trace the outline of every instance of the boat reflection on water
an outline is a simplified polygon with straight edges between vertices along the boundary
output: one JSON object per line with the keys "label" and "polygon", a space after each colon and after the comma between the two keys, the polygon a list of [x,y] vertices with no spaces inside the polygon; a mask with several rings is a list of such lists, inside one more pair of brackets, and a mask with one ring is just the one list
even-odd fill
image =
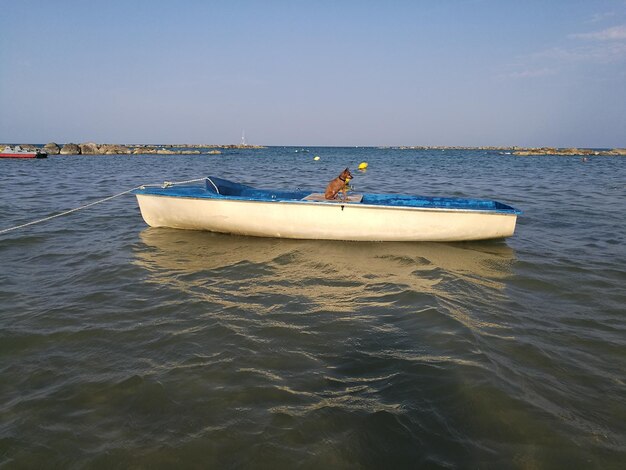
{"label": "boat reflection on water", "polygon": [[220,304],[256,303],[266,308],[293,300],[310,306],[314,304],[333,311],[345,311],[360,303],[385,303],[385,297],[402,291],[434,294],[454,310],[455,299],[460,295],[480,296],[504,290],[504,282],[510,275],[515,252],[504,243],[492,242],[436,243],[385,243],[294,240],[235,236],[206,232],[156,228],[148,228],[139,234],[143,244],[137,244],[136,263],[150,272],[150,280]]}

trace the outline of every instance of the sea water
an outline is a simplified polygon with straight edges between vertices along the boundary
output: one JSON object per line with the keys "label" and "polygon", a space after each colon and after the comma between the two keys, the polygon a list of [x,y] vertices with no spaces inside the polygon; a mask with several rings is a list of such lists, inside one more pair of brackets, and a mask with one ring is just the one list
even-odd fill
{"label": "sea water", "polygon": [[[186,180],[212,175],[260,187],[319,191],[346,166],[353,170],[355,191],[494,199],[522,209],[515,235],[505,241],[458,243],[382,243],[305,241],[255,238],[146,227],[132,195],[127,194],[68,215],[0,235],[0,467],[19,468],[622,468],[626,458],[626,158],[522,157],[481,150],[422,150],[273,147],[254,150],[226,150],[220,155],[51,156],[46,160],[0,161],[0,230],[98,201],[142,184]],[[354,171],[363,160],[370,165],[365,173]]]}

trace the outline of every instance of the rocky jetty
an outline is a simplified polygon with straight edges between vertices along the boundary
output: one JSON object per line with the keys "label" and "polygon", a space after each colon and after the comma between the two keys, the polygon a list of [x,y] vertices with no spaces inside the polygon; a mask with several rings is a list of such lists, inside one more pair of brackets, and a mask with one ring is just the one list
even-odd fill
{"label": "rocky jetty", "polygon": [[[90,142],[77,144],[71,143],[60,145],[52,141],[42,148],[49,155],[186,155],[220,155],[224,149],[262,149],[266,147],[256,145],[240,144],[215,145],[211,144],[163,144],[159,145],[149,144],[122,145],[118,144],[101,144]],[[497,152],[504,155],[529,156],[555,155],[560,156],[626,156],[626,148],[602,149],[538,147],[499,146],[464,147],[460,146],[397,146],[395,147],[378,147],[381,148],[399,150],[475,150]],[[39,147],[29,144],[21,144],[22,148],[33,150]]]}
{"label": "rocky jetty", "polygon": [[541,147],[543,148],[538,148],[518,149],[513,151],[513,154],[519,156],[538,156],[545,155],[568,156],[626,156],[626,149],[597,150],[595,149],[563,148]]}
{"label": "rocky jetty", "polygon": [[[261,146],[244,144],[238,145],[226,145],[182,144],[148,145],[144,144],[138,145],[104,144],[89,142],[77,144],[73,143],[68,143],[61,145],[51,141],[42,148],[49,155],[133,155],[147,154],[166,155],[194,155],[207,154],[212,155],[221,154],[221,149],[261,149],[266,147]],[[22,147],[35,149],[36,147],[30,144],[23,144]]]}
{"label": "rocky jetty", "polygon": [[563,148],[545,147],[531,148],[514,146],[512,147],[488,146],[474,147],[450,146],[402,146],[398,147],[385,147],[400,150],[474,150],[493,151],[520,156],[536,156],[545,155],[568,156],[626,156],[626,149],[618,148],[607,150],[572,148]]}

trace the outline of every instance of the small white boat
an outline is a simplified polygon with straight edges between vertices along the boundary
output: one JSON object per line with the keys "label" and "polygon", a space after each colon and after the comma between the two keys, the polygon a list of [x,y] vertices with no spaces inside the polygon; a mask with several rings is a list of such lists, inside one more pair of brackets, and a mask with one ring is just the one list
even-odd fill
{"label": "small white boat", "polygon": [[454,241],[496,239],[513,235],[519,210],[500,202],[484,200],[386,194],[350,194],[346,200],[325,200],[323,194],[300,191],[264,190],[213,177],[206,177],[201,183],[158,187],[145,186],[134,190],[143,219],[150,226],[218,232],[251,236],[308,239],[367,241]]}

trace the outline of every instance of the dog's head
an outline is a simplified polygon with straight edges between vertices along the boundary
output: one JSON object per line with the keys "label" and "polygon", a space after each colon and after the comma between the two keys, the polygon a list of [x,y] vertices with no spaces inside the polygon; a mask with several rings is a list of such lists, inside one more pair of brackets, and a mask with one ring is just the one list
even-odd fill
{"label": "dog's head", "polygon": [[340,174],[340,178],[343,180],[346,180],[353,179],[353,177],[348,168],[347,168]]}

